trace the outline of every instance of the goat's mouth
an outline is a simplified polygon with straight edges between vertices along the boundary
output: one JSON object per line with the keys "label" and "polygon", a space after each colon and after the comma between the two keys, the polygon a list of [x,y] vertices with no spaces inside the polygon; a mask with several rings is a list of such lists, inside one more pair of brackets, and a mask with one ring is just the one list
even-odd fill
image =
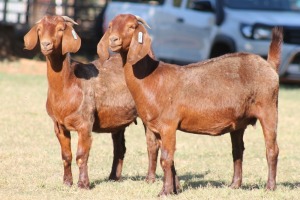
{"label": "goat's mouth", "polygon": [[41,49],[41,52],[44,53],[42,54],[46,56],[52,53],[53,49],[54,48],[49,48],[51,49]]}
{"label": "goat's mouth", "polygon": [[122,46],[123,45],[110,45],[110,50],[114,52],[119,52],[121,50]]}

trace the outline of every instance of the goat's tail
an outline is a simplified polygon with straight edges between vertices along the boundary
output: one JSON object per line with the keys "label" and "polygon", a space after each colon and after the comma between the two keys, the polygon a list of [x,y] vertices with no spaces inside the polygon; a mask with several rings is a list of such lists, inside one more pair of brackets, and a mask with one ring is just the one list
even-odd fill
{"label": "goat's tail", "polygon": [[272,40],[270,45],[269,50],[267,61],[270,63],[277,73],[278,73],[279,69],[279,67],[281,60],[281,46],[283,39],[283,31],[282,27],[274,27],[272,31]]}

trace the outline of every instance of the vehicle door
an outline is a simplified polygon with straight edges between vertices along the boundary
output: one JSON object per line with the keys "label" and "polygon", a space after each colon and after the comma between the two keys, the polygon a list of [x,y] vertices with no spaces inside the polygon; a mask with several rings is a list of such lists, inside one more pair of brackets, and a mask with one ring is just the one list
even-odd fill
{"label": "vehicle door", "polygon": [[198,0],[174,0],[169,5],[168,9],[164,9],[159,17],[159,23],[158,38],[155,39],[159,46],[159,55],[165,54],[165,57],[169,58],[172,60],[191,62],[196,62],[200,60],[208,58],[211,43],[215,34],[216,29],[215,20],[215,14],[211,10],[204,8],[198,7],[204,4]]}

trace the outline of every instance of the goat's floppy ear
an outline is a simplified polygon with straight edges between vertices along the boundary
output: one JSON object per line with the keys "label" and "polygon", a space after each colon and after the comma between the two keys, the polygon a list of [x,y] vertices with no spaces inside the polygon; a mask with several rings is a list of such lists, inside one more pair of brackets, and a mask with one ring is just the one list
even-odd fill
{"label": "goat's floppy ear", "polygon": [[34,25],[36,26],[33,26],[29,32],[24,36],[24,46],[25,46],[24,48],[28,50],[32,50],[36,45],[38,40],[37,27],[39,25]]}
{"label": "goat's floppy ear", "polygon": [[109,40],[109,35],[107,30],[99,42],[97,46],[97,53],[99,57],[101,63],[102,63],[106,60],[109,59],[110,56],[108,48]]}
{"label": "goat's floppy ear", "polygon": [[150,52],[151,48],[151,39],[147,31],[143,25],[139,24],[132,37],[132,39],[130,45],[130,46],[127,57],[127,63],[131,64],[132,65],[136,64],[137,62],[143,58]]}
{"label": "goat's floppy ear", "polygon": [[66,25],[66,28],[65,28],[62,40],[62,53],[63,55],[69,52],[72,53],[76,53],[79,49],[81,45],[81,39],[77,34],[71,25]]}

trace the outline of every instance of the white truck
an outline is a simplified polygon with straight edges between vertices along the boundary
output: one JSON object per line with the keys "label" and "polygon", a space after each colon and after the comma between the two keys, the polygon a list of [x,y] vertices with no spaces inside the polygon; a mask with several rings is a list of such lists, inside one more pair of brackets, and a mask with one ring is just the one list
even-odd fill
{"label": "white truck", "polygon": [[296,81],[300,80],[300,0],[139,0],[135,1],[131,0],[112,0],[107,6],[104,16],[103,28],[106,29],[109,23],[117,14],[128,13],[138,15],[147,21],[151,28],[148,30],[152,38],[153,49],[157,58],[165,61],[179,63],[189,63],[218,56],[227,53],[244,51],[254,53],[266,58],[270,42],[272,26],[282,26],[284,29],[284,42],[282,50],[282,63],[279,71],[282,80]]}

